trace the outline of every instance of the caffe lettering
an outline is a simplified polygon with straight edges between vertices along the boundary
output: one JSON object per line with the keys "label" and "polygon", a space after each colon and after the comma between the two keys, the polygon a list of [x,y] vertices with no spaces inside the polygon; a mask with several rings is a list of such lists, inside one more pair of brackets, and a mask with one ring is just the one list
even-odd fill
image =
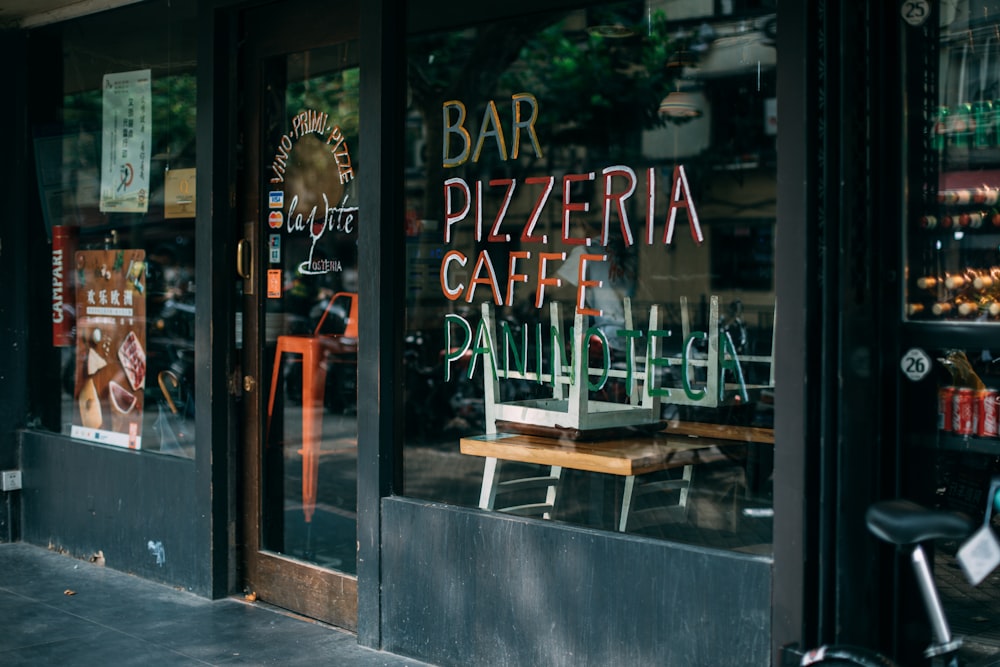
{"label": "caffe lettering", "polygon": [[[516,239],[522,244],[549,244],[548,235],[535,231],[545,207],[555,206],[561,225],[559,242],[565,246],[607,247],[613,234],[620,234],[626,248],[638,242],[653,246],[656,236],[657,169],[646,168],[643,178],[627,165],[615,164],[596,171],[523,177],[470,180],[457,175],[443,182],[443,243],[449,245],[462,231],[464,238],[472,237],[476,244],[507,244]],[[495,305],[513,305],[516,283],[529,283],[528,274],[519,272],[521,263],[535,262],[534,307],[543,307],[546,287],[561,287],[561,279],[552,276],[547,263],[567,261],[566,252],[536,252],[534,260],[532,250],[480,249],[471,268],[468,256],[455,248],[444,253],[439,276],[442,293],[447,299],[473,302],[477,286],[485,287]],[[517,159],[523,137],[530,143],[536,157],[543,157],[535,126],[539,115],[539,102],[531,93],[518,93],[511,96],[509,150],[502,120],[495,100],[487,100],[476,139],[466,128],[467,110],[462,100],[448,100],[442,104],[442,146],[444,167],[457,167],[469,161],[478,162],[485,147],[495,148],[500,160]],[[684,165],[674,165],[660,243],[672,245],[679,210],[686,212],[692,239],[700,246],[704,239]],[[603,286],[586,278],[586,264],[607,261],[607,256],[600,253],[578,255],[576,313],[597,316],[601,311],[586,307],[585,290]],[[629,217],[628,201],[639,192],[642,204],[636,207],[644,214],[644,234],[636,240]],[[514,197],[527,197],[533,203],[529,212],[520,214],[518,219],[507,219]],[[601,196],[596,202],[577,195],[579,183],[593,183]],[[593,237],[585,220],[593,218],[601,221],[599,234]],[[505,263],[505,285],[500,283],[493,259]],[[489,193],[500,200],[495,210],[484,211]],[[591,215],[592,202],[601,208],[596,215]],[[504,251],[507,256],[493,258]],[[562,186],[554,197],[557,184]]]}

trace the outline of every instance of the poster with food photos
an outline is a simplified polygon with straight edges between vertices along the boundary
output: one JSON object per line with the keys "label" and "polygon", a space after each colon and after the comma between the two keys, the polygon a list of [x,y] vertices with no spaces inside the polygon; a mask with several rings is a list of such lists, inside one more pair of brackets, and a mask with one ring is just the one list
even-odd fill
{"label": "poster with food photos", "polygon": [[75,261],[77,329],[77,367],[74,397],[75,405],[71,434],[75,438],[134,449],[141,449],[144,388],[146,384],[146,268],[145,251],[132,249],[77,251]]}

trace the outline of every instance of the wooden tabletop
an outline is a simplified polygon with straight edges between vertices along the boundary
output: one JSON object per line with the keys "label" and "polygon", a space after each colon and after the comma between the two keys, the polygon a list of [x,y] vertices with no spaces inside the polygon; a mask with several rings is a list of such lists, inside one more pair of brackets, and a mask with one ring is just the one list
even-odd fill
{"label": "wooden tabletop", "polygon": [[735,425],[692,422],[674,420],[666,422],[663,432],[672,435],[683,435],[766,444],[774,444],[774,430],[770,428],[742,426]]}
{"label": "wooden tabletop", "polygon": [[521,434],[501,433],[461,438],[460,451],[464,454],[545,465],[553,465],[573,469],[624,476],[637,475],[683,466],[714,461],[743,458],[742,442],[731,440],[726,441],[704,438],[676,437],[660,433],[594,441],[579,441]]}

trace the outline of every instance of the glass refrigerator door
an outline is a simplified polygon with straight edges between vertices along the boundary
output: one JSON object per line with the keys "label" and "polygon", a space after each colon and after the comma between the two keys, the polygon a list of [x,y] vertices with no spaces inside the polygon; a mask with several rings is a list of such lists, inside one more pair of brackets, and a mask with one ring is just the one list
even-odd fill
{"label": "glass refrigerator door", "polygon": [[[938,71],[919,71],[923,86],[919,99],[921,118],[911,118],[909,144],[911,167],[922,182],[910,191],[915,204],[908,237],[908,263],[905,318],[917,322],[1000,323],[1000,107],[1000,12],[994,18],[970,19],[968,14],[944,24],[948,16],[942,16],[937,44],[923,43],[925,65]],[[974,4],[994,4],[994,12],[1000,11],[1000,2]],[[991,16],[993,12],[976,12],[976,16]]]}
{"label": "glass refrigerator door", "polygon": [[[904,250],[899,418],[904,495],[930,505],[964,511],[981,523],[985,520],[991,477],[1000,474],[1000,440],[998,436],[998,393],[1000,389],[1000,0],[937,2],[925,24],[904,26],[907,120],[903,148],[908,171],[907,204],[903,225]],[[1000,569],[974,588],[955,564],[959,543],[937,543],[935,572],[953,631],[966,636],[967,651],[994,652],[1000,643]]]}

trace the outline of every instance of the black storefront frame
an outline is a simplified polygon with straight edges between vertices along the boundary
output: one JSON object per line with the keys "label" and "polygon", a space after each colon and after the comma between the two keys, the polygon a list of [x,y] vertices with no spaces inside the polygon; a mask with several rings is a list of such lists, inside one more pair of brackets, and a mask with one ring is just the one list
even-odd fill
{"label": "black storefront frame", "polygon": [[377,341],[375,346],[358,345],[358,396],[371,396],[373,400],[358,401],[358,638],[360,644],[379,649],[383,644],[382,546],[383,542],[382,500],[402,490],[402,415],[394,407],[402,404],[402,350],[403,310],[395,304],[391,295],[405,279],[403,238],[397,222],[404,219],[401,184],[398,175],[402,173],[403,153],[402,129],[405,92],[398,83],[402,79],[405,29],[394,2],[361,2],[360,29],[360,117],[367,120],[360,125],[359,143],[372,162],[360,189],[360,210],[370,211],[373,224],[362,225],[359,231],[359,266],[369,267],[370,278],[359,280],[359,302],[375,304],[370,316],[359,319],[359,339]]}
{"label": "black storefront frame", "polygon": [[[27,348],[28,338],[27,327],[18,324],[26,321],[27,313],[23,287],[29,264],[26,253],[1,253],[0,281],[14,288],[0,292],[0,318],[4,323],[5,348],[0,357],[8,381],[0,384],[0,466],[3,470],[16,469],[20,466],[18,438],[18,429],[23,427],[28,408],[27,384],[28,370],[28,356],[16,352]],[[29,148],[28,111],[23,104],[0,104],[0,123],[10,129],[9,160],[0,161],[0,180],[11,185],[13,192],[30,192],[29,181],[23,168]],[[13,494],[6,494],[0,514],[0,541],[15,541],[21,539],[20,496]],[[24,32],[15,30],[0,30],[0,54],[6,62],[23,62],[27,47]],[[22,248],[27,246],[28,234],[26,224],[0,225],[0,247]],[[17,93],[13,99],[21,99],[28,86],[27,68],[17,67],[10,74],[8,85]],[[23,197],[11,197],[7,211],[10,221],[23,222],[28,218],[28,203]]]}
{"label": "black storefront frame", "polygon": [[[778,96],[783,131],[779,134],[779,218],[806,221],[803,225],[786,225],[777,239],[777,294],[784,311],[802,315],[781,319],[778,334],[782,355],[777,366],[781,417],[776,425],[777,440],[794,445],[776,448],[775,547],[772,587],[772,660],[777,660],[780,646],[828,637],[835,618],[851,611],[841,606],[825,621],[818,610],[832,608],[827,598],[838,576],[827,571],[819,587],[807,589],[804,583],[819,571],[820,533],[837,520],[822,509],[829,488],[839,497],[850,490],[836,475],[837,436],[843,417],[828,413],[837,393],[825,385],[841,365],[840,355],[824,355],[839,348],[836,317],[823,315],[840,301],[826,279],[817,284],[815,275],[836,276],[839,261],[824,258],[821,248],[839,248],[840,232],[818,229],[810,212],[822,207],[816,181],[837,182],[831,174],[817,176],[817,163],[831,154],[818,151],[817,93],[824,84],[816,81],[817,61],[832,59],[847,35],[829,32],[821,54],[815,36],[830,8],[824,3],[811,7],[796,3],[779,11],[779,38],[782,55],[778,89],[795,93]],[[362,71],[363,146],[377,157],[361,199],[376,224],[363,228],[364,261],[374,278],[362,284],[362,298],[375,305],[375,317],[362,321],[362,337],[379,343],[360,349],[359,390],[373,398],[359,406],[359,586],[359,642],[380,648],[405,639],[386,625],[394,600],[385,594],[386,568],[398,566],[397,554],[385,557],[393,527],[384,523],[413,515],[468,526],[469,531],[498,529],[502,519],[462,508],[448,508],[400,497],[401,430],[397,413],[401,343],[393,333],[401,329],[402,307],[391,300],[392,286],[401,283],[401,238],[394,220],[402,220],[398,178],[402,140],[402,55],[404,26],[395,3],[364,2],[361,17]],[[203,10],[199,47],[199,188],[218,195],[200,200],[198,216],[213,223],[199,226],[197,244],[214,251],[200,255],[197,266],[202,292],[197,344],[199,358],[211,360],[198,376],[198,396],[207,397],[198,431],[199,451],[194,475],[196,512],[207,517],[199,526],[198,592],[215,597],[234,592],[238,584],[237,552],[231,547],[237,497],[235,483],[237,425],[230,383],[240,378],[226,347],[233,325],[228,317],[234,246],[228,196],[233,168],[231,121],[237,4],[225,1]],[[408,5],[410,28],[460,24],[487,10],[427,2]],[[30,304],[14,289],[1,305],[19,322],[29,322]],[[23,426],[23,392],[16,394],[5,422],[5,434]],[[28,386],[29,374],[21,356],[8,352],[5,361],[15,374],[15,386]],[[26,261],[18,259],[2,268],[14,286],[27,274]],[[26,225],[9,225],[2,233],[5,245],[24,241]],[[506,5],[504,14],[538,10],[537,5],[519,1]],[[23,439],[60,444],[60,437],[26,431]],[[602,547],[630,540],[600,533],[592,538]],[[28,144],[18,146],[16,163],[30,164]],[[14,127],[27,127],[23,108],[11,112]],[[78,461],[91,467],[99,458],[82,452]],[[31,182],[15,167],[10,182]],[[516,529],[532,533],[534,524],[518,521]],[[561,1],[546,4],[546,9],[574,4]],[[4,40],[16,52],[22,40]],[[14,445],[0,448],[5,462]],[[811,454],[822,443],[825,458]],[[26,92],[28,83],[22,77],[16,86]],[[539,544],[551,539],[542,530]],[[826,203],[828,219],[836,208]],[[840,544],[841,558],[850,544]]]}
{"label": "black storefront frame", "polygon": [[[777,325],[776,346],[781,352],[776,361],[775,394],[776,408],[774,474],[777,482],[774,487],[774,566],[772,586],[772,664],[777,664],[784,646],[814,643],[815,624],[810,622],[805,580],[815,581],[816,563],[808,556],[815,548],[814,536],[805,529],[812,511],[808,492],[807,455],[818,434],[808,426],[817,423],[814,385],[820,376],[817,360],[816,337],[810,334],[819,324],[810,320],[809,301],[816,303],[816,283],[808,279],[819,263],[811,225],[783,224],[775,240],[775,291],[784,312],[801,313],[802,317],[782,318]],[[782,222],[813,218],[807,214],[815,204],[811,156],[815,151],[815,139],[810,121],[816,110],[811,102],[817,81],[813,75],[815,59],[806,44],[805,37],[817,23],[810,3],[791,3],[778,12],[778,49],[782,56],[777,69],[778,109],[780,128],[777,137],[778,169],[777,217]],[[787,260],[797,257],[804,258],[800,265]],[[794,443],[788,447],[777,446],[783,442]]]}
{"label": "black storefront frame", "polygon": [[[779,67],[779,90],[798,91],[779,103],[782,131],[779,135],[779,180],[779,215],[785,223],[778,240],[779,301],[791,296],[803,320],[792,325],[803,339],[787,336],[779,362],[778,388],[780,405],[797,408],[776,423],[776,440],[797,443],[791,451],[776,449],[776,492],[774,608],[776,663],[795,665],[805,649],[824,643],[849,643],[898,653],[898,565],[864,528],[864,512],[872,502],[900,492],[900,436],[897,431],[898,321],[900,290],[898,218],[903,185],[901,165],[901,67],[899,61],[899,6],[882,4],[858,6],[821,2],[798,4],[779,14],[779,35],[795,30],[787,47],[797,55]],[[802,396],[784,395],[796,388]]]}
{"label": "black storefront frame", "polygon": [[[2,364],[13,371],[5,385],[14,398],[5,404],[12,412],[3,415],[4,440],[0,444],[4,466],[21,470],[24,487],[6,498],[18,511],[10,534],[15,538],[60,549],[74,557],[105,561],[109,566],[215,598],[231,593],[235,584],[235,552],[231,549],[233,496],[231,454],[237,431],[229,389],[231,354],[227,347],[233,323],[227,318],[232,298],[226,284],[212,279],[214,255],[203,251],[196,257],[195,272],[201,288],[195,322],[195,354],[202,362],[195,373],[195,390],[203,407],[196,425],[194,460],[150,455],[77,442],[65,436],[34,429],[28,423],[32,401],[49,390],[46,382],[34,382],[57,369],[40,369],[38,360],[52,358],[49,336],[31,334],[49,331],[49,316],[32,301],[24,284],[35,270],[52,260],[44,235],[29,233],[39,218],[31,125],[49,118],[31,103],[54,93],[57,88],[37,85],[37,80],[59,81],[64,64],[60,51],[45,40],[50,26],[27,30],[7,30],[3,42],[10,62],[29,62],[32,69],[18,67],[12,83],[13,99],[23,103],[4,106],[16,143],[4,174],[8,182],[19,183],[15,214],[0,232],[2,246],[19,250],[4,257],[2,276],[18,289],[9,290],[10,302],[2,304],[14,344],[6,349]],[[205,152],[197,157],[199,190],[210,191],[213,163],[206,139],[213,136],[210,114],[200,114],[196,131]],[[230,258],[232,242],[220,227],[202,223],[196,230],[196,244]],[[199,66],[199,107],[206,108],[214,100],[204,79],[207,66]],[[162,565],[151,558],[147,542],[163,541],[166,558]],[[212,197],[198,201],[198,219],[212,219]],[[211,32],[200,34],[199,55],[212,54]],[[165,505],[162,498],[176,498]]]}

